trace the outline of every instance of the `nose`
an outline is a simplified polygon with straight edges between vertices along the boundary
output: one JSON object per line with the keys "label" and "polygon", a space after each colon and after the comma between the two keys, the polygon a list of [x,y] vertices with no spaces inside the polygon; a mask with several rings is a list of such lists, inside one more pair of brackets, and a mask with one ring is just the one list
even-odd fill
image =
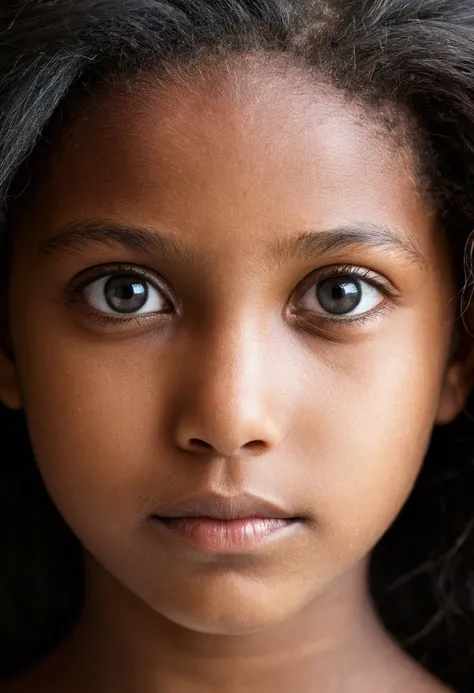
{"label": "nose", "polygon": [[181,394],[174,416],[173,431],[175,442],[180,449],[198,455],[215,455],[227,457],[262,454],[275,448],[284,437],[283,413],[276,390],[276,377],[272,377],[268,353],[260,339],[256,338],[254,330],[234,330],[231,335],[215,335],[214,340],[204,339],[192,343],[192,349],[180,374],[180,383],[186,382],[186,391]]}

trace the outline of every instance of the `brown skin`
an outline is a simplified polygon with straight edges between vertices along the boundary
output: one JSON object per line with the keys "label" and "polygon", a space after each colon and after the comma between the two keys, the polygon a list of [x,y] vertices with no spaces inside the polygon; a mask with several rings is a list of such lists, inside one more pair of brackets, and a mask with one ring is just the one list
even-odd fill
{"label": "brown skin", "polygon": [[[25,408],[38,465],[54,501],[86,549],[86,612],[75,634],[52,659],[17,684],[13,690],[205,693],[228,691],[354,693],[403,691],[426,693],[445,690],[404,656],[379,625],[366,591],[366,556],[396,517],[416,480],[434,424],[451,421],[460,411],[467,395],[464,363],[451,359],[455,291],[447,248],[430,206],[417,191],[411,153],[375,128],[359,110],[330,89],[300,84],[302,79],[249,65],[229,76],[196,77],[163,86],[156,81],[96,102],[60,145],[15,235],[11,289],[11,331],[17,366],[2,362],[2,398],[9,406]],[[213,491],[228,495],[244,491],[269,499],[306,520],[294,532],[246,555],[209,557],[165,541],[149,517],[152,509]],[[163,284],[173,306],[172,313],[101,323],[79,289],[68,301],[63,292],[77,274],[102,263],[124,263],[148,268],[152,286]],[[378,276],[393,292],[391,299],[380,294],[366,321],[336,321],[318,311],[314,286],[324,278],[320,273],[300,291],[299,284],[313,271],[342,265],[370,269],[367,282]],[[43,252],[42,247],[72,223],[92,220],[146,227],[180,242],[180,253],[149,252],[86,239],[77,247]],[[315,230],[321,239],[338,226],[353,228],[363,223],[388,226],[410,250],[366,241],[295,257],[281,251],[303,231]]]}

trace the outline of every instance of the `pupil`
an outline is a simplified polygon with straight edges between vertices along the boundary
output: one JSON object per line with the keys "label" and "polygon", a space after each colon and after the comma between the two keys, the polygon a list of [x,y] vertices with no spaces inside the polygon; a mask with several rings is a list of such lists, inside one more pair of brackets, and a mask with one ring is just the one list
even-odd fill
{"label": "pupil", "polygon": [[336,277],[331,277],[321,282],[317,287],[317,298],[322,308],[328,313],[340,315],[350,313],[360,304],[362,298],[362,294],[360,282],[349,276],[340,276]]}
{"label": "pupil", "polygon": [[141,309],[145,304],[148,298],[148,287],[146,283],[135,278],[123,276],[121,277],[116,276],[110,278],[104,288],[107,304],[115,311],[123,313],[132,313]]}

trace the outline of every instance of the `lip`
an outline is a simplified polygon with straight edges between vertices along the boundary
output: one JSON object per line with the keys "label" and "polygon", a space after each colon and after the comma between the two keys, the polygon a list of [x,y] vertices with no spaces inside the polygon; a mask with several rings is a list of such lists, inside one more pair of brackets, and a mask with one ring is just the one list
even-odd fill
{"label": "lip", "polygon": [[156,510],[153,515],[159,518],[182,518],[197,517],[219,520],[236,520],[244,518],[291,519],[296,515],[266,500],[249,494],[242,494],[234,496],[225,496],[214,494],[209,494],[186,500],[165,508]]}
{"label": "lip", "polygon": [[201,550],[222,553],[236,553],[254,550],[270,540],[282,536],[304,519],[268,501],[248,494],[243,494],[238,496],[227,497],[216,495],[208,495],[183,501],[171,507],[157,509],[151,517],[165,530],[168,536],[184,540]]}

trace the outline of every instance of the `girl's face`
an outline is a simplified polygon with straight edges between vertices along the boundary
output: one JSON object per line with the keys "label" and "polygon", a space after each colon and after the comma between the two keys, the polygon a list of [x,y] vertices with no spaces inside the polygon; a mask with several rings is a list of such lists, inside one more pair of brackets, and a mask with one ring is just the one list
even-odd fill
{"label": "girl's face", "polygon": [[53,500],[86,549],[90,573],[100,570],[173,622],[207,633],[245,632],[275,624],[295,613],[363,559],[399,513],[418,474],[434,423],[446,423],[462,409],[464,398],[461,364],[450,361],[455,293],[447,248],[429,204],[417,192],[411,153],[334,91],[304,84],[303,78],[249,65],[224,77],[181,79],[163,86],[152,80],[91,103],[59,144],[14,237],[11,284],[11,329],[16,365],[2,364],[4,402],[25,408],[37,462]]}

